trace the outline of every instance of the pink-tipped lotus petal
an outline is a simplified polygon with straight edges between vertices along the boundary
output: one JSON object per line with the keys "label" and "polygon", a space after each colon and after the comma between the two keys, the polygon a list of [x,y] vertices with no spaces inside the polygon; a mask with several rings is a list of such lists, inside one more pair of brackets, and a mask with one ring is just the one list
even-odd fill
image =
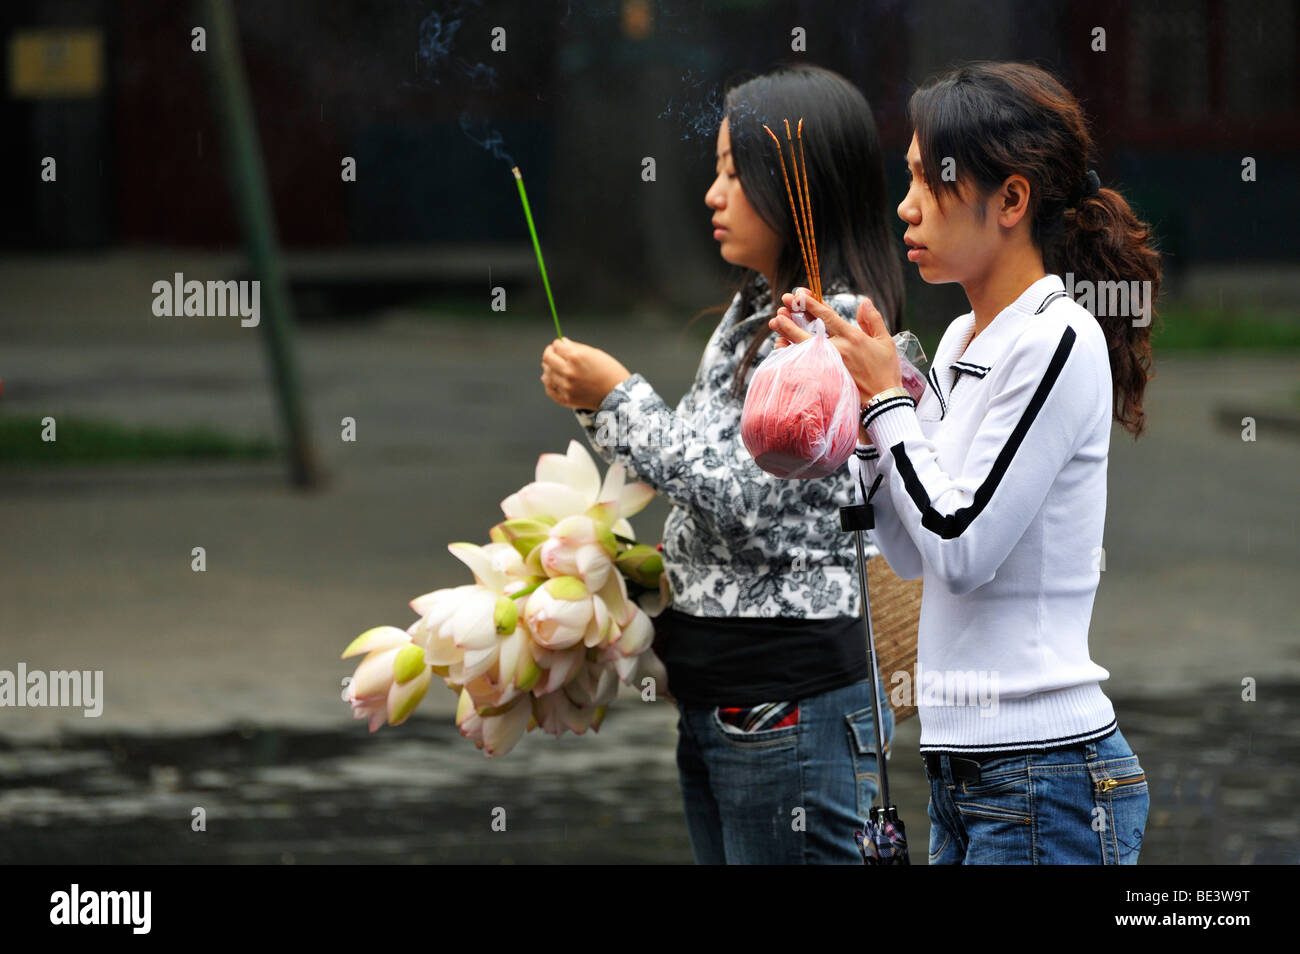
{"label": "pink-tipped lotus petal", "polygon": [[599,476],[594,463],[584,450],[585,461],[571,454],[572,448],[576,442],[570,442],[570,453],[562,454],[548,453],[540,455],[535,472],[535,482],[560,483],[573,489],[589,501],[595,499],[595,492],[599,487]]}
{"label": "pink-tipped lotus petal", "polygon": [[598,595],[592,597],[593,609],[593,616],[583,637],[583,646],[590,647],[599,646],[609,638],[612,621],[608,610],[603,600]]}
{"label": "pink-tipped lotus petal", "polygon": [[432,634],[427,626],[423,617],[420,617],[408,626],[406,631],[410,639],[412,644],[423,648],[427,648],[427,644]]}
{"label": "pink-tipped lotus petal", "polygon": [[626,586],[622,574],[616,572],[610,574],[599,594],[605,602],[615,623],[622,627],[626,626],[631,620],[638,608],[628,597]]}
{"label": "pink-tipped lotus petal", "polygon": [[462,670],[460,676],[466,683],[488,672],[496,662],[498,654],[498,646],[494,643],[490,648],[478,650],[467,650],[462,661]]}
{"label": "pink-tipped lotus petal", "polygon": [[393,726],[399,725],[409,717],[424,696],[432,680],[432,672],[426,667],[421,674],[405,683],[394,683],[387,696],[387,709],[388,723]]}
{"label": "pink-tipped lotus petal", "polygon": [[618,639],[614,644],[623,655],[628,656],[638,655],[646,650],[652,644],[654,636],[654,627],[650,619],[644,612],[637,608],[631,620],[624,626]]}
{"label": "pink-tipped lotus petal", "polygon": [[495,647],[498,637],[495,620],[496,596],[484,588],[477,588],[476,592],[466,593],[448,624],[455,644],[466,651]]}
{"label": "pink-tipped lotus petal", "polygon": [[468,584],[435,592],[424,614],[427,626],[433,631],[445,635],[450,635],[450,630],[443,629],[470,595],[485,592],[478,584]]}
{"label": "pink-tipped lotus petal", "polygon": [[458,697],[458,702],[455,721],[458,726],[462,726],[470,717],[476,715],[476,710],[474,706],[472,696],[463,687]]}
{"label": "pink-tipped lotus petal", "polygon": [[505,585],[525,578],[528,574],[523,558],[517,549],[511,543],[492,543],[482,547],[482,552],[489,557],[492,567],[505,576]]}
{"label": "pink-tipped lotus petal", "polygon": [[606,475],[596,499],[598,503],[614,503],[616,511],[621,501],[622,492],[626,482],[626,470],[622,464],[616,463],[611,465]]}
{"label": "pink-tipped lotus petal", "polygon": [[654,499],[656,492],[652,486],[643,482],[634,482],[623,486],[619,500],[619,515],[624,518],[633,516],[642,510]]}
{"label": "pink-tipped lotus petal", "polygon": [[568,650],[554,654],[553,662],[533,689],[533,695],[542,696],[552,693],[561,688],[572,678],[585,658],[585,648],[579,645]]}
{"label": "pink-tipped lotus petal", "polygon": [[543,517],[557,519],[584,512],[590,504],[583,494],[564,483],[550,482],[535,482],[524,487],[501,502],[501,507],[506,518]]}
{"label": "pink-tipped lotus petal", "polygon": [[528,637],[527,632],[522,626],[517,626],[513,633],[500,640],[498,659],[498,680],[503,684],[513,683],[522,658],[532,661],[526,645]]}
{"label": "pink-tipped lotus petal", "polygon": [[408,632],[392,626],[379,626],[366,631],[354,639],[345,650],[340,658],[345,659],[353,656],[400,647],[409,644],[411,640]]}
{"label": "pink-tipped lotus petal", "polygon": [[465,651],[456,646],[453,640],[449,637],[431,636],[425,646],[425,660],[429,665],[442,667],[463,662]]}
{"label": "pink-tipped lotus petal", "polygon": [[572,705],[562,692],[549,695],[534,697],[531,701],[534,718],[543,732],[559,737],[564,730],[564,725],[560,717],[560,705]]}
{"label": "pink-tipped lotus petal", "polygon": [[638,655],[629,657],[620,657],[613,663],[621,680],[626,684],[642,692],[646,687],[643,680],[652,679],[656,698],[669,694],[667,671],[662,662],[651,648]]}
{"label": "pink-tipped lotus petal", "polygon": [[613,562],[603,547],[595,543],[589,543],[578,547],[576,553],[576,575],[582,578],[589,591],[594,593],[600,590],[606,583],[613,567]]}
{"label": "pink-tipped lotus petal", "polygon": [[578,575],[578,567],[575,548],[558,539],[551,538],[539,546],[541,564],[549,576]]}
{"label": "pink-tipped lotus petal", "polygon": [[566,707],[560,706],[560,716],[566,727],[576,734],[584,734],[591,725],[595,712],[594,707],[581,707],[574,705]]}
{"label": "pink-tipped lotus petal", "polygon": [[453,543],[448,545],[449,552],[467,566],[475,576],[477,582],[495,594],[500,593],[504,587],[506,581],[504,573],[494,566],[490,554],[486,553],[482,547],[468,543]]}
{"label": "pink-tipped lotus petal", "polygon": [[599,678],[593,697],[592,704],[597,707],[603,707],[614,701],[618,692],[619,679],[618,674],[614,667],[610,665],[596,667]]}
{"label": "pink-tipped lotus petal", "polygon": [[509,752],[525,733],[532,717],[531,703],[527,698],[522,698],[502,714],[493,716],[483,717],[483,739],[485,753],[490,757],[503,755]]}
{"label": "pink-tipped lotus petal", "polygon": [[373,652],[365,657],[358,666],[354,674],[350,688],[354,696],[358,698],[386,695],[393,682],[393,663],[401,647],[396,648]]}

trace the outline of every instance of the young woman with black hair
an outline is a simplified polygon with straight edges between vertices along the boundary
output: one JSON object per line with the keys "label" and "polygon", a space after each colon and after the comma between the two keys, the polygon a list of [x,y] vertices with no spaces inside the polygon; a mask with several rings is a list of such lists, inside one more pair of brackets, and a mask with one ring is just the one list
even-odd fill
{"label": "young woman with black hair", "polygon": [[[664,562],[673,603],[656,621],[657,640],[679,710],[677,758],[691,844],[699,863],[861,863],[853,836],[875,798],[877,773],[865,647],[851,537],[838,530],[838,509],[852,502],[852,477],[847,468],[825,478],[782,481],[758,469],[741,441],[740,419],[748,381],[777,338],[766,325],[774,312],[771,290],[807,281],[776,150],[762,124],[784,134],[783,120],[803,118],[808,181],[828,308],[849,317],[868,292],[895,325],[902,305],[902,267],[887,225],[883,160],[870,108],[857,88],[831,71],[809,67],[764,74],[728,91],[718,135],[716,177],[705,196],[723,259],[745,269],[741,285],[708,343],[692,386],[673,411],[645,380],[602,351],[564,338],[553,342],[544,353],[542,383],[554,401],[575,409],[592,445],[606,461],[620,461],[674,504],[663,533]],[[892,738],[892,713],[885,707],[886,738]]]}
{"label": "young woman with black hair", "polygon": [[[1044,69],[1016,63],[976,63],[955,70],[917,89],[908,108],[915,133],[906,157],[912,183],[897,212],[907,225],[908,256],[927,283],[960,282],[973,310],[951,322],[935,353],[927,390],[918,403],[900,388],[899,357],[879,312],[866,302],[851,325],[798,289],[783,302],[823,319],[859,388],[864,407],[856,464],[865,493],[875,492],[876,542],[898,576],[924,579],[919,635],[917,702],[922,729],[921,749],[930,780],[930,863],[1137,863],[1150,799],[1144,774],[1099,683],[1110,675],[1089,656],[1088,631],[1099,574],[1106,501],[1106,471],[1112,420],[1138,437],[1145,425],[1142,403],[1150,362],[1149,315],[1093,315],[1067,295],[1065,282],[1139,282],[1152,303],[1159,291],[1160,262],[1149,233],[1117,191],[1103,186],[1087,161],[1093,145],[1076,99]],[[772,324],[786,343],[806,337],[783,306]]]}

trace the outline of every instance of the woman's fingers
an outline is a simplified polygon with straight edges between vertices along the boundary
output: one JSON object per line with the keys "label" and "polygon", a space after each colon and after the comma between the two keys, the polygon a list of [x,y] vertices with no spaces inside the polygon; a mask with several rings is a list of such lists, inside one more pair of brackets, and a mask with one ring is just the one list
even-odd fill
{"label": "woman's fingers", "polygon": [[778,311],[776,316],[769,321],[769,327],[790,342],[795,343],[801,342],[811,337],[810,333],[801,328],[789,317],[789,313],[783,308]]}
{"label": "woman's fingers", "polygon": [[830,306],[815,299],[810,290],[801,287],[795,289],[792,299],[792,310],[802,310],[811,318],[821,319],[830,337],[851,336],[855,330],[851,324],[847,322]]}
{"label": "woman's fingers", "polygon": [[869,297],[863,300],[857,311],[857,322],[864,332],[874,338],[883,335],[888,336],[888,331],[883,318]]}

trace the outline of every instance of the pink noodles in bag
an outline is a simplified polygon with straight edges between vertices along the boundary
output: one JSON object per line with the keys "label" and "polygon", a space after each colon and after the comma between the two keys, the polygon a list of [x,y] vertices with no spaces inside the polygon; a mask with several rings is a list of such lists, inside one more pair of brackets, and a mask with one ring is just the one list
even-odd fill
{"label": "pink noodles in bag", "polygon": [[858,433],[859,393],[835,346],[828,340],[822,320],[807,321],[803,313],[793,313],[794,320],[813,335],[809,339],[772,352],[755,370],[745,399],[741,425],[741,438],[760,469],[784,479],[825,477],[837,471],[853,453]]}

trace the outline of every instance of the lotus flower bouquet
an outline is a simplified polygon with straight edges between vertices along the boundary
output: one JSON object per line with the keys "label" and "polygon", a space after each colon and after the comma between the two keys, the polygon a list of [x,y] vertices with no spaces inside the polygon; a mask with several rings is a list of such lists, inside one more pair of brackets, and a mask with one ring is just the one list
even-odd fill
{"label": "lotus flower bouquet", "polygon": [[621,681],[639,689],[647,701],[667,692],[666,670],[651,648],[654,629],[649,613],[657,614],[669,598],[662,560],[656,548],[637,543],[627,518],[642,510],[655,495],[649,484],[627,482],[624,467],[613,464],[602,481],[592,457],[574,440],[565,454],[541,454],[534,481],[500,502],[505,519],[491,528],[489,544],[451,543],[447,549],[472,571],[474,583],[427,592],[409,603],[419,618],[407,628],[377,626],[356,637],[341,658],[363,656],[344,694],[357,719],[368,718],[372,733],[383,724],[400,725],[415,710],[436,675],[460,696],[456,718],[460,732],[490,756],[507,754],[525,733],[537,727],[558,737],[566,730],[581,734],[599,727]]}

